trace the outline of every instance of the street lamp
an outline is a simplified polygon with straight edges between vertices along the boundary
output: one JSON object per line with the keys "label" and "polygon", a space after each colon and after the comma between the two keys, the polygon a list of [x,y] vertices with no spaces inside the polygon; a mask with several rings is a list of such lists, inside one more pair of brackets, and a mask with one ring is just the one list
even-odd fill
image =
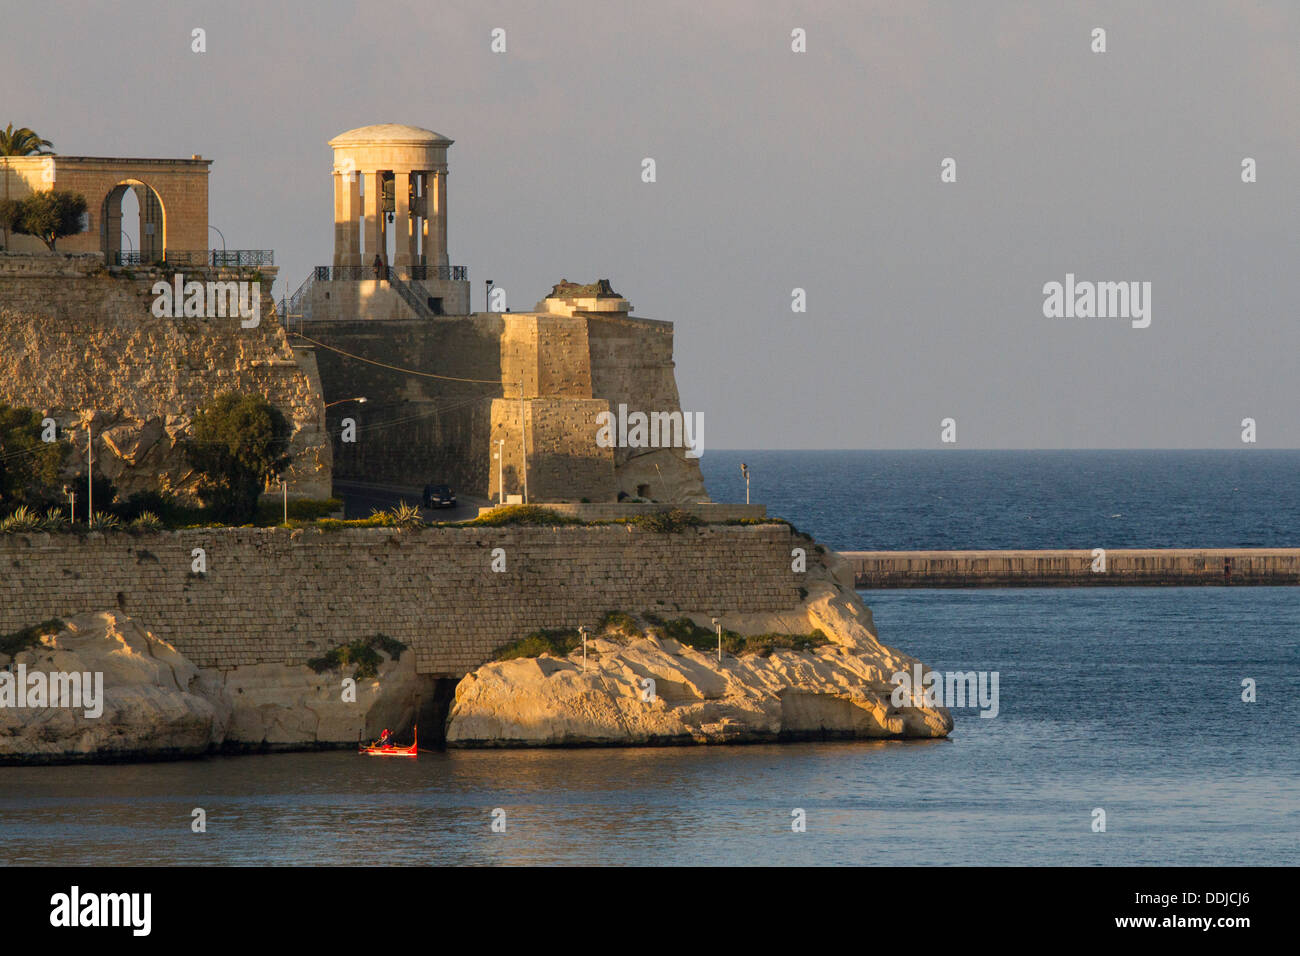
{"label": "street lamp", "polygon": [[[223,233],[216,226],[209,224],[209,230],[217,231],[222,241],[222,265],[226,265],[226,242]],[[217,265],[214,261],[213,266]]]}
{"label": "street lamp", "polygon": [[490,304],[490,295],[491,291],[494,286],[494,281],[488,278],[485,282],[485,311],[491,311]]}
{"label": "street lamp", "polygon": [[584,625],[579,626],[579,631],[582,639],[583,649],[583,665],[582,669],[585,673],[587,660],[587,634],[588,628]]}
{"label": "street lamp", "polygon": [[743,475],[745,479],[746,487],[746,504],[750,504],[750,476],[747,464],[742,462],[740,466]]}
{"label": "street lamp", "polygon": [[718,617],[714,617],[711,619],[716,631],[718,640],[718,645],[717,658],[719,663],[721,663],[722,657],[722,628]]}
{"label": "street lamp", "polygon": [[498,461],[498,504],[503,506],[504,502],[503,473],[503,467],[504,439],[497,439],[496,443],[498,447],[493,457]]}
{"label": "street lamp", "polygon": [[355,397],[351,398],[341,399],[328,403],[323,407],[328,408],[342,403],[351,402],[356,402],[360,404],[364,404],[369,400],[365,397]]}

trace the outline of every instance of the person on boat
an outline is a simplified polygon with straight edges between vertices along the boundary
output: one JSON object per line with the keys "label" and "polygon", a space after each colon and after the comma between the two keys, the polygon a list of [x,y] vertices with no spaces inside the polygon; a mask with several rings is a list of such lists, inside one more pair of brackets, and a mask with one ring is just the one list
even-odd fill
{"label": "person on boat", "polygon": [[392,746],[392,736],[389,729],[385,728],[382,732],[377,745],[380,747]]}

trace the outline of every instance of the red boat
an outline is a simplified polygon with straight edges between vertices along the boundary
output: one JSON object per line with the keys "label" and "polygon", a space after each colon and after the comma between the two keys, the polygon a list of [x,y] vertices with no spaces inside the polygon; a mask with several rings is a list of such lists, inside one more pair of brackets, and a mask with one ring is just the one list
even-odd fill
{"label": "red boat", "polygon": [[375,745],[360,745],[358,753],[373,756],[398,757],[409,757],[414,758],[418,756],[418,724],[414,728],[414,742],[408,747],[401,747],[389,744],[381,746]]}

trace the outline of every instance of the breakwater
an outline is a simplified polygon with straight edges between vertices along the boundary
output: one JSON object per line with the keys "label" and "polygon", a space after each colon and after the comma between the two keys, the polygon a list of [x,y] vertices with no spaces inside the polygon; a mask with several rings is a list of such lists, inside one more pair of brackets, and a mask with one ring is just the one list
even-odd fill
{"label": "breakwater", "polygon": [[840,553],[852,563],[858,588],[941,588],[1078,586],[1300,585],[1300,548],[1168,549],[1097,549],[1089,550],[883,551],[846,551]]}

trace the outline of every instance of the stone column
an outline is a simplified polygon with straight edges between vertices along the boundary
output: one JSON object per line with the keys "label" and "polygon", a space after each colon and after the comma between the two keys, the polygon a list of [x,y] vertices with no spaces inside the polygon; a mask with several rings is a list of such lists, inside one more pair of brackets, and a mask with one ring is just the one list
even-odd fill
{"label": "stone column", "polygon": [[[420,262],[425,265],[429,264],[430,240],[430,218],[432,205],[430,198],[430,191],[432,187],[432,175],[428,170],[420,173],[421,181],[421,191],[420,210],[421,214],[420,227]],[[436,278],[436,272],[433,277]]]}
{"label": "stone column", "polygon": [[[368,271],[377,253],[385,264],[387,264],[387,252],[383,238],[384,232],[382,226],[382,177],[379,171],[365,172],[365,234],[364,267]],[[373,276],[367,271],[363,273],[368,279]]]}
{"label": "stone column", "polygon": [[441,169],[434,171],[435,180],[429,200],[431,205],[430,215],[429,244],[427,258],[432,274],[439,269],[444,269],[448,266],[447,243],[447,218],[446,214],[447,194],[446,184],[447,170]]}
{"label": "stone column", "polygon": [[116,255],[121,251],[122,229],[122,214],[121,203],[122,195],[116,187],[109,195],[106,205],[106,212],[103,219],[104,241],[106,261],[108,265],[116,265]]}
{"label": "stone column", "polygon": [[421,199],[419,193],[420,172],[412,172],[410,176],[411,206],[407,245],[409,259],[413,266],[421,264],[420,253],[420,235]]}
{"label": "stone column", "polygon": [[411,212],[409,203],[410,171],[394,171],[394,223],[396,236],[395,241],[395,266],[400,270],[406,270],[408,275],[412,262],[410,246],[411,238]]}
{"label": "stone column", "polygon": [[361,186],[360,173],[353,171],[348,175],[346,183],[347,195],[347,228],[348,244],[342,265],[347,266],[361,266],[361,248],[362,198],[360,192]]}
{"label": "stone column", "polygon": [[348,213],[346,192],[346,176],[336,171],[333,173],[334,187],[334,249],[332,265],[336,269],[344,264],[344,258],[346,254]]}

